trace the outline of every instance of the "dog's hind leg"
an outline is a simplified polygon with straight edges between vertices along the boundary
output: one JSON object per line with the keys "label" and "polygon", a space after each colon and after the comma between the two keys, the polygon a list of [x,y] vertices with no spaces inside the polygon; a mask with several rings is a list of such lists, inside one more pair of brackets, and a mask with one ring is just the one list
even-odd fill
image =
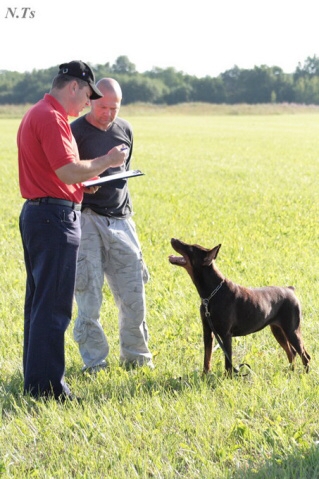
{"label": "dog's hind leg", "polygon": [[296,330],[292,331],[286,331],[286,335],[288,340],[290,344],[300,356],[306,372],[309,372],[309,363],[311,358],[304,346],[300,329],[299,325]]}
{"label": "dog's hind leg", "polygon": [[290,343],[287,338],[285,333],[281,327],[277,325],[273,324],[271,325],[270,326],[271,330],[275,338],[280,345],[284,350],[285,351],[288,358],[288,360],[291,365],[292,369],[294,369],[294,363],[296,355],[296,349],[292,348]]}
{"label": "dog's hind leg", "polygon": [[294,365],[295,359],[297,353],[300,355],[301,359],[307,373],[309,370],[309,362],[311,358],[304,346],[299,327],[294,331],[284,331],[280,326],[276,325],[270,325],[273,334],[276,339],[286,352],[289,362],[291,365],[292,369],[294,369]]}
{"label": "dog's hind leg", "polygon": [[280,318],[278,314],[277,321],[277,325],[279,323],[289,344],[291,351],[294,353],[295,357],[297,352],[300,356],[306,372],[310,371],[309,370],[309,366],[310,356],[305,349],[303,341],[300,327],[301,319],[301,311],[299,302],[292,304],[286,301],[280,311]]}

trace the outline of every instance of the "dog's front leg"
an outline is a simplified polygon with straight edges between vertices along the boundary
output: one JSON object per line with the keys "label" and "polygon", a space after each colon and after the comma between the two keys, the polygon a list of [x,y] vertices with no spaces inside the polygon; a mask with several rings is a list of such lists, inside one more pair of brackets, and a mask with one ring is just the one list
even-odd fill
{"label": "dog's front leg", "polygon": [[204,364],[203,373],[206,374],[211,370],[211,358],[212,354],[213,338],[212,332],[205,319],[205,315],[202,311],[201,314],[203,329],[204,351]]}
{"label": "dog's front leg", "polygon": [[221,338],[224,347],[225,363],[225,367],[226,375],[230,377],[232,377],[233,373],[232,358],[232,338],[231,334],[228,334]]}

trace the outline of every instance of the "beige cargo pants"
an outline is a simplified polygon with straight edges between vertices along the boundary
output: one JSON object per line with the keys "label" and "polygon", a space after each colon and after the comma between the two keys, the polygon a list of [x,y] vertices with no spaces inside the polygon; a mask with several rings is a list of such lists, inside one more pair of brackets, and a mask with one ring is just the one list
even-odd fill
{"label": "beige cargo pants", "polygon": [[[78,258],[75,294],[78,309],[78,313],[73,330],[75,340],[78,344],[85,368],[93,368],[106,363],[106,358],[109,353],[109,345],[100,320],[100,312],[103,299],[102,290],[105,277],[113,295],[119,312],[120,362],[138,365],[147,364],[152,367],[152,355],[148,348],[148,331],[146,320],[145,290],[144,285],[148,280],[148,272],[144,263],[133,219],[117,219],[101,216],[89,209],[85,209],[81,219],[82,235]],[[103,324],[107,327],[106,319]]]}

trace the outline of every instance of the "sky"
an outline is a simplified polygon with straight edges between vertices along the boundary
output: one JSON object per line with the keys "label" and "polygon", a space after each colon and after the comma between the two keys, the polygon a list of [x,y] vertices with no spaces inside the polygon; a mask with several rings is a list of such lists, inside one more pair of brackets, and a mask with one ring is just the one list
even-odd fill
{"label": "sky", "polygon": [[44,69],[74,60],[81,60],[92,65],[114,63],[119,56],[125,55],[136,67],[137,71],[142,73],[155,67],[164,68],[173,67],[178,71],[199,77],[209,76],[214,77],[236,65],[242,69],[263,65],[281,67],[286,74],[294,72],[299,63],[303,64],[308,57],[319,56],[318,0],[113,0],[78,1],[72,0],[16,0],[0,0],[0,69],[21,72]]}

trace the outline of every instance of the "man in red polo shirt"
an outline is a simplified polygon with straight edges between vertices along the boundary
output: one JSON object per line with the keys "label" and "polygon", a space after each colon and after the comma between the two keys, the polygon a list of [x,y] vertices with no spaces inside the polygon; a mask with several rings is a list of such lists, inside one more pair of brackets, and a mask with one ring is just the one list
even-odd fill
{"label": "man in red polo shirt", "polygon": [[[96,86],[93,72],[89,66],[81,61],[72,61],[61,65],[48,94],[28,111],[22,120],[17,135],[20,189],[22,197],[26,199],[20,215],[20,230],[23,244],[26,272],[26,290],[24,314],[24,348],[23,352],[24,392],[36,398],[43,397],[53,397],[61,401],[75,399],[64,379],[65,360],[64,349],[64,335],[71,318],[74,289],[76,264],[81,231],[80,225],[81,205],[83,194],[82,182],[102,173],[106,168],[121,166],[126,157],[121,145],[92,160],[80,161],[77,147],[68,122],[68,116],[76,117],[90,101],[103,96]],[[90,192],[94,193],[97,188],[92,188]]]}

